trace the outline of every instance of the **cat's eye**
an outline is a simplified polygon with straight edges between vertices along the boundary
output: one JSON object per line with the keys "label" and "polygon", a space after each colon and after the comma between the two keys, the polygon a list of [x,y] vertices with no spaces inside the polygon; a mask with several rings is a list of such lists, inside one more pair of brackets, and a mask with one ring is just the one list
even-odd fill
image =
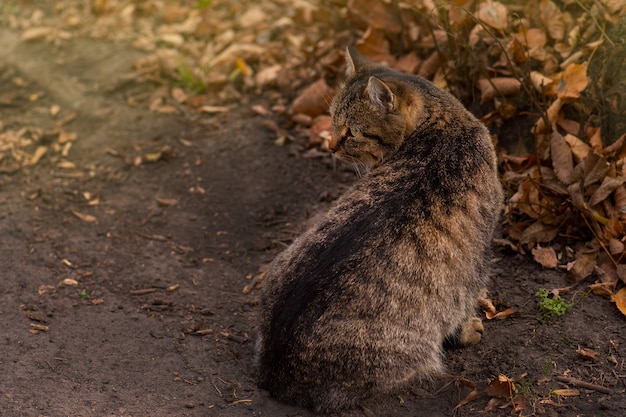
{"label": "cat's eye", "polygon": [[348,138],[355,137],[355,134],[351,128],[348,128],[345,135]]}

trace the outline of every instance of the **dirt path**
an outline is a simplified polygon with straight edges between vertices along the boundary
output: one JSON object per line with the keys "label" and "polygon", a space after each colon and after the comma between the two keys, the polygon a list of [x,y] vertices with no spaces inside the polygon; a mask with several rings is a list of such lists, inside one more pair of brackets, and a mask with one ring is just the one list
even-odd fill
{"label": "dirt path", "polygon": [[[4,289],[0,294],[0,352],[0,416],[311,416],[308,411],[279,404],[257,390],[253,378],[251,352],[258,305],[259,290],[243,291],[252,276],[301,231],[308,217],[326,206],[354,176],[345,170],[334,171],[327,160],[296,157],[288,148],[273,145],[274,136],[249,109],[252,96],[224,116],[160,115],[146,110],[155,87],[120,78],[140,54],[125,45],[73,38],[56,46],[43,42],[23,43],[9,30],[0,32],[0,133],[32,128],[24,137],[40,137],[22,149],[32,154],[38,146],[46,146],[46,154],[29,166],[17,170],[8,159],[0,160],[0,231],[2,238],[0,269]],[[541,286],[549,289],[569,286],[562,273],[541,271],[526,258],[496,252],[491,295],[502,306],[514,306],[518,312],[505,320],[486,322],[486,338],[478,347],[448,352],[449,371],[477,385],[478,398],[454,412],[453,408],[472,390],[450,378],[419,385],[397,397],[377,399],[366,405],[379,416],[472,416],[485,409],[490,399],[485,390],[489,381],[501,373],[519,379],[519,387],[526,387],[524,415],[573,416],[622,416],[626,407],[626,341],[624,319],[609,301],[595,296],[576,296],[572,310],[563,317],[543,325],[537,321],[537,301],[533,295]],[[565,388],[555,378],[564,376],[580,379],[605,390],[581,388],[571,398],[552,394],[554,389]],[[594,362],[575,353],[578,347],[594,350],[600,356]],[[510,415],[511,406],[483,413],[487,416]],[[75,139],[60,140],[57,125],[64,131],[77,134]],[[49,109],[57,104],[61,111],[53,118]],[[565,294],[569,300],[584,285]]]}

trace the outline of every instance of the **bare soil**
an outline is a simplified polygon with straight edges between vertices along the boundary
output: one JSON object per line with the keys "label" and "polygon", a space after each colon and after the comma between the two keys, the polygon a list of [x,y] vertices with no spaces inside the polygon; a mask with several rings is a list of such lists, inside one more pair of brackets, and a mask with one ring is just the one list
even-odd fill
{"label": "bare soil", "polygon": [[[60,167],[60,155],[51,150],[32,166],[0,174],[0,268],[3,290],[0,294],[0,416],[311,416],[310,411],[280,404],[255,387],[251,348],[259,311],[259,289],[249,290],[254,276],[305,227],[311,215],[326,208],[355,177],[348,168],[335,169],[328,158],[306,158],[291,146],[275,146],[274,136],[249,107],[262,97],[247,96],[224,115],[158,114],[148,111],[147,100],[130,106],[128,97],[149,96],[156,87],[119,78],[141,54],[124,44],[73,38],[55,45],[42,41],[22,43],[14,32],[0,31],[0,117],[5,131],[31,125],[53,130],[56,120],[76,110],[79,116],[64,127],[78,135],[66,158],[77,168]],[[543,323],[538,320],[537,290],[570,287],[563,272],[541,270],[531,259],[496,247],[490,294],[499,307],[515,307],[518,312],[503,320],[485,321],[485,339],[477,346],[447,352],[448,377],[420,383],[400,394],[371,400],[365,405],[375,416],[496,416],[513,414],[559,416],[623,416],[626,412],[626,350],[625,319],[609,300],[585,293],[585,283],[561,294],[575,304],[567,314]],[[525,409],[514,412],[510,401],[502,400],[488,412],[487,384],[501,373],[515,379],[524,395]],[[594,385],[586,388],[558,382],[557,377],[574,378]],[[477,397],[454,411],[454,407],[470,392],[475,384]],[[579,356],[577,348],[591,349],[599,355],[595,361]],[[576,388],[571,397],[555,395],[554,389]],[[64,109],[56,119],[49,114],[51,105]],[[361,415],[361,411],[350,411],[343,416]]]}

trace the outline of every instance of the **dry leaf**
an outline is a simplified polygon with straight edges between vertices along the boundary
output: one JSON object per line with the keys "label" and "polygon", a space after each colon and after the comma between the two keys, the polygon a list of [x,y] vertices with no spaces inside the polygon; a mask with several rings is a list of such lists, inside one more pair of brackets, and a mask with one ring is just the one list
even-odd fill
{"label": "dry leaf", "polygon": [[25,162],[26,167],[27,166],[31,166],[36,165],[47,152],[49,147],[45,146],[38,146],[35,151],[34,153],[29,160]]}
{"label": "dry leaf", "polygon": [[212,114],[215,113],[225,113],[229,112],[230,109],[226,106],[213,106],[205,105],[199,108],[199,110],[203,112]]}
{"label": "dry leaf", "polygon": [[25,30],[20,37],[20,41],[30,41],[43,38],[48,36],[54,33],[56,29],[53,27],[37,27],[35,28],[30,28]]}
{"label": "dry leaf", "polygon": [[551,136],[551,156],[555,175],[564,185],[570,185],[575,180],[574,169],[574,164],[572,151],[563,136],[556,131],[554,131]]}
{"label": "dry leaf", "polygon": [[461,407],[472,401],[478,397],[478,390],[475,384],[468,380],[464,378],[462,378],[458,381],[462,384],[470,388],[471,392],[453,408],[453,411],[456,410]]}
{"label": "dry leaf", "polygon": [[35,330],[47,332],[49,329],[49,327],[48,326],[35,323],[31,323],[30,326]]}
{"label": "dry leaf", "polygon": [[548,89],[550,85],[555,82],[550,78],[537,71],[531,71],[530,75],[530,79],[533,86],[538,92],[543,93]]}
{"label": "dry leaf", "polygon": [[542,0],[539,5],[538,11],[542,22],[551,38],[555,40],[563,40],[565,33],[565,25],[563,19],[563,14],[556,4],[549,0]]}
{"label": "dry leaf", "polygon": [[487,25],[499,30],[503,30],[507,28],[508,24],[507,18],[508,16],[508,10],[503,4],[490,0],[481,3],[478,11],[475,16],[481,21]]}
{"label": "dry leaf", "polygon": [[608,176],[603,179],[602,183],[599,188],[594,191],[589,201],[589,206],[592,207],[599,203],[603,201],[614,191],[619,187],[621,187],[626,181],[626,177],[613,178]]}
{"label": "dry leaf", "polygon": [[328,86],[323,78],[322,78],[312,84],[303,90],[297,98],[293,101],[291,109],[292,113],[302,113],[314,117],[326,112],[333,95],[333,90]]}
{"label": "dry leaf", "polygon": [[347,6],[351,19],[358,20],[365,22],[365,25],[370,26],[376,29],[384,29],[392,33],[400,33],[403,27],[396,12],[395,11],[392,4],[378,0],[349,0]]}
{"label": "dry leaf", "polygon": [[582,348],[579,347],[576,351],[580,357],[584,359],[594,361],[592,362],[597,362],[599,358],[599,353],[594,351],[590,349]]}
{"label": "dry leaf", "polygon": [[558,265],[558,260],[556,254],[554,250],[551,246],[545,247],[538,246],[532,249],[532,253],[535,261],[541,265],[545,268],[552,269],[556,268]]}
{"label": "dry leaf", "polygon": [[515,391],[514,381],[508,377],[502,374],[492,380],[486,388],[486,394],[492,397],[507,398],[511,398]]}
{"label": "dry leaf", "polygon": [[173,206],[177,204],[179,200],[180,199],[173,199],[161,198],[157,197],[155,199],[158,204],[159,205],[165,207],[169,206]]}
{"label": "dry leaf", "polygon": [[88,214],[84,214],[76,211],[75,210],[71,210],[72,214],[78,218],[86,222],[91,223],[97,222],[97,218],[93,216]]}
{"label": "dry leaf", "polygon": [[551,392],[554,394],[560,396],[570,397],[573,396],[578,396],[580,395],[580,391],[576,389],[556,389]]}
{"label": "dry leaf", "polygon": [[537,243],[543,243],[551,241],[558,235],[558,228],[538,222],[536,222],[524,230],[520,238],[520,244]]}
{"label": "dry leaf", "polygon": [[491,320],[496,318],[503,319],[511,315],[516,312],[516,308],[510,307],[505,310],[499,312],[495,312],[487,311],[485,314],[487,319]]}
{"label": "dry leaf", "polygon": [[581,64],[571,64],[561,73],[555,78],[554,83],[550,84],[549,88],[547,89],[546,93],[550,95],[554,95],[563,100],[573,100],[579,98],[581,94],[586,88],[589,82],[587,75],[588,62]]}
{"label": "dry leaf", "polygon": [[573,155],[576,162],[580,162],[586,158],[591,150],[591,147],[581,140],[575,136],[571,134],[567,133],[564,137],[565,141],[567,142],[571,149]]}
{"label": "dry leaf", "polygon": [[596,266],[596,262],[597,252],[589,253],[585,253],[577,252],[575,261],[568,265],[569,269],[568,268],[567,274],[568,278],[576,282],[582,281],[588,277],[593,273]]}
{"label": "dry leaf", "polygon": [[611,296],[611,300],[616,303],[617,308],[619,309],[622,314],[626,316],[626,287],[621,288],[616,294],[612,294]]}
{"label": "dry leaf", "polygon": [[63,280],[60,283],[61,286],[70,286],[74,287],[78,286],[78,281],[74,280],[76,279],[67,278]]}
{"label": "dry leaf", "polygon": [[387,66],[394,67],[396,63],[396,60],[394,56],[390,54],[390,45],[383,30],[372,29],[372,27],[369,27],[362,37],[357,41],[356,48],[360,53],[369,59]]}
{"label": "dry leaf", "polygon": [[506,96],[518,93],[521,87],[521,82],[515,78],[507,77],[495,77],[488,79],[482,79],[478,80],[478,86],[481,92],[481,103],[487,102],[493,99],[498,95]]}

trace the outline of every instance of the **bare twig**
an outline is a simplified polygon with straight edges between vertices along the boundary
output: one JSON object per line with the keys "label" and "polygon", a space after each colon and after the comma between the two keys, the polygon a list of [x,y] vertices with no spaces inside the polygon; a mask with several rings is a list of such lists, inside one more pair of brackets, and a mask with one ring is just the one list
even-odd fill
{"label": "bare twig", "polygon": [[608,394],[612,394],[615,392],[611,389],[600,385],[586,382],[581,380],[569,377],[563,377],[560,376],[555,379],[560,382],[583,388],[597,391],[603,393]]}

